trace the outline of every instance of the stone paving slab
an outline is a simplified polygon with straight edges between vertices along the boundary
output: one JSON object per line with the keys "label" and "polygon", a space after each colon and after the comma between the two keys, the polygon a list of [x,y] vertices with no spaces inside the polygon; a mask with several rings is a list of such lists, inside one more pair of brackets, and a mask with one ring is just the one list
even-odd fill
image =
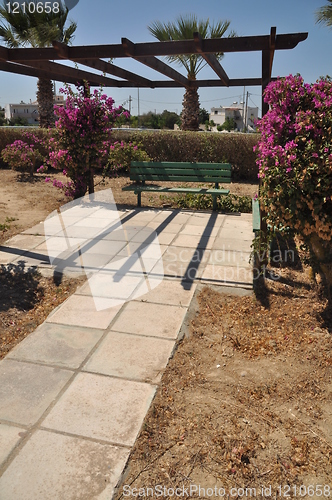
{"label": "stone paving slab", "polygon": [[165,368],[174,348],[174,341],[164,339],[120,333],[111,331],[106,337],[84,367],[83,371],[93,372],[105,375],[120,377],[128,379],[132,379],[155,384],[160,382],[162,374]]}
{"label": "stone paving slab", "polygon": [[77,326],[88,327],[98,329],[106,329],[119,311],[123,303],[115,300],[106,298],[99,298],[99,302],[103,301],[105,309],[97,311],[93,297],[74,294],[58,308],[50,314],[47,320],[48,323],[52,323],[63,324],[71,326]]}
{"label": "stone paving slab", "polygon": [[13,248],[17,248],[21,250],[30,250],[34,248],[45,241],[45,237],[43,236],[30,235],[18,234],[10,239],[6,242],[6,246]]}
{"label": "stone paving slab", "polygon": [[0,498],[4,500],[64,500],[71,499],[90,500],[94,499],[103,500],[110,500],[116,485],[125,466],[130,449],[91,441],[71,436],[63,435],[43,430],[39,430],[33,435],[13,461],[0,479]]}
{"label": "stone paving slab", "polygon": [[20,362],[6,358],[0,362],[0,420],[28,426],[35,424],[68,381],[74,375],[71,371],[34,364]]}
{"label": "stone paving slab", "polygon": [[25,429],[18,427],[4,424],[0,423],[0,467],[10,453],[16,445],[22,438],[22,436],[26,434]]}
{"label": "stone paving slab", "polygon": [[34,333],[26,338],[7,355],[6,359],[13,359],[48,364],[73,369],[77,369],[83,362],[92,349],[102,337],[104,330],[100,330],[80,327],[71,327],[49,323],[43,323]]}
{"label": "stone paving slab", "polygon": [[53,408],[42,424],[43,428],[60,431],[78,436],[102,440],[111,444],[126,446],[133,446],[157,387],[149,384],[87,373],[79,373],[75,379]]}
{"label": "stone paving slab", "polygon": [[125,305],[119,317],[113,324],[111,330],[115,331],[140,335],[172,339],[176,339],[187,309],[177,306],[131,301]]}
{"label": "stone paving slab", "polygon": [[251,267],[238,266],[234,266],[220,265],[220,266],[208,264],[205,268],[200,281],[214,284],[240,286],[247,286],[252,288],[253,274]]}
{"label": "stone paving slab", "polygon": [[250,252],[236,251],[232,250],[228,250],[224,249],[211,250],[210,256],[208,262],[208,264],[232,266],[238,266],[236,265],[247,267],[251,267],[249,262],[251,253]]}
{"label": "stone paving slab", "polygon": [[185,307],[189,307],[192,298],[196,289],[196,284],[193,285],[189,291],[183,288],[182,284],[177,281],[163,280],[161,284],[158,287],[137,299],[134,300],[142,302],[148,302],[160,304],[165,304]]}

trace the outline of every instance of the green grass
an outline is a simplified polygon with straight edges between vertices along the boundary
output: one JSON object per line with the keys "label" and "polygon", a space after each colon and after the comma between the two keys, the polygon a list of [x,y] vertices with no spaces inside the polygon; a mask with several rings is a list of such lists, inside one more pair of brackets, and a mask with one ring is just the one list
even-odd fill
{"label": "green grass", "polygon": [[18,219],[6,217],[5,221],[2,225],[0,222],[0,231],[4,232],[10,229],[11,225],[10,223]]}

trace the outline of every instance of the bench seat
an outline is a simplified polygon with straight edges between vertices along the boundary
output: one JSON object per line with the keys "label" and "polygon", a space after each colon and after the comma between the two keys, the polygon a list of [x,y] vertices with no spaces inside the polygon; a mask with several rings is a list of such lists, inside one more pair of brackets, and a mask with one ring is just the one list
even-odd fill
{"label": "bench seat", "polygon": [[[213,210],[217,209],[217,196],[230,194],[228,189],[219,188],[219,184],[231,183],[231,165],[222,163],[201,163],[179,162],[131,162],[130,180],[134,181],[137,183],[123,187],[122,191],[132,191],[137,194],[138,206],[141,206],[141,193],[145,191],[148,192],[173,193],[188,193],[206,195],[212,195],[213,199]],[[214,187],[207,188],[197,187],[164,187],[152,184],[146,185],[146,181],[158,182],[209,183],[213,183]]]}

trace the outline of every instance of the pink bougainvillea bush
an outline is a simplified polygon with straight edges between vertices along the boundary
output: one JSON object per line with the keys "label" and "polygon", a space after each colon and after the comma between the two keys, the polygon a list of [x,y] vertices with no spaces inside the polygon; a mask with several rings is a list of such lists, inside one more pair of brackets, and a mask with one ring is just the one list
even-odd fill
{"label": "pink bougainvillea bush", "polygon": [[261,186],[259,199],[265,214],[266,222],[272,227],[279,229],[287,229],[291,232],[299,234],[310,246],[320,263],[325,275],[332,285],[331,258],[332,224],[332,83],[329,77],[323,78],[312,84],[306,84],[300,75],[290,76],[269,83],[265,91],[265,101],[271,107],[259,124],[261,137],[256,147],[257,161]]}
{"label": "pink bougainvillea bush", "polygon": [[66,190],[66,194],[76,198],[84,195],[88,189],[91,194],[94,190],[94,176],[97,171],[101,171],[107,162],[111,141],[111,128],[116,118],[121,114],[127,114],[122,107],[115,108],[113,99],[102,93],[100,89],[91,92],[87,83],[84,88],[80,87],[76,94],[68,87],[59,90],[66,95],[66,103],[64,107],[55,106],[55,112],[57,116],[55,136],[50,139],[50,147],[48,163],[51,167],[62,170],[65,176],[70,179],[65,183],[56,180],[55,186]]}
{"label": "pink bougainvillea bush", "polygon": [[41,144],[42,140],[34,134],[29,132],[22,132],[22,140],[19,139],[8,145],[2,150],[1,155],[2,159],[14,170],[22,172],[29,172],[32,177],[37,165],[43,158],[38,148]]}

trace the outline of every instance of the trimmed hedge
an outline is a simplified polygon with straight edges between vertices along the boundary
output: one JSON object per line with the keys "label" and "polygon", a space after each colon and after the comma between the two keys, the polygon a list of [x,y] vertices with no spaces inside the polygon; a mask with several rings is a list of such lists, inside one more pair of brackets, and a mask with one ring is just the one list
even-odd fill
{"label": "trimmed hedge", "polygon": [[[178,131],[144,131],[114,130],[112,136],[114,141],[132,142],[141,143],[144,149],[153,161],[223,162],[232,164],[232,180],[240,180],[257,181],[258,169],[256,165],[256,155],[253,151],[253,147],[257,144],[260,134],[190,132]],[[45,137],[45,145],[47,142],[46,137],[47,131],[36,128],[31,129],[23,128],[0,127],[0,151],[7,145],[21,138],[22,131],[32,132],[39,137]],[[8,167],[0,159],[0,168]],[[42,155],[47,152],[39,148]]]}
{"label": "trimmed hedge", "polygon": [[259,134],[227,133],[222,134],[198,132],[170,131],[121,131],[118,130],[113,132],[113,136],[114,140],[123,141],[134,141],[142,144],[143,148],[153,161],[160,161],[221,162],[230,163],[232,166],[232,178],[235,180],[243,180],[258,181],[258,169],[256,165],[256,155],[253,151],[253,147],[258,143]]}

